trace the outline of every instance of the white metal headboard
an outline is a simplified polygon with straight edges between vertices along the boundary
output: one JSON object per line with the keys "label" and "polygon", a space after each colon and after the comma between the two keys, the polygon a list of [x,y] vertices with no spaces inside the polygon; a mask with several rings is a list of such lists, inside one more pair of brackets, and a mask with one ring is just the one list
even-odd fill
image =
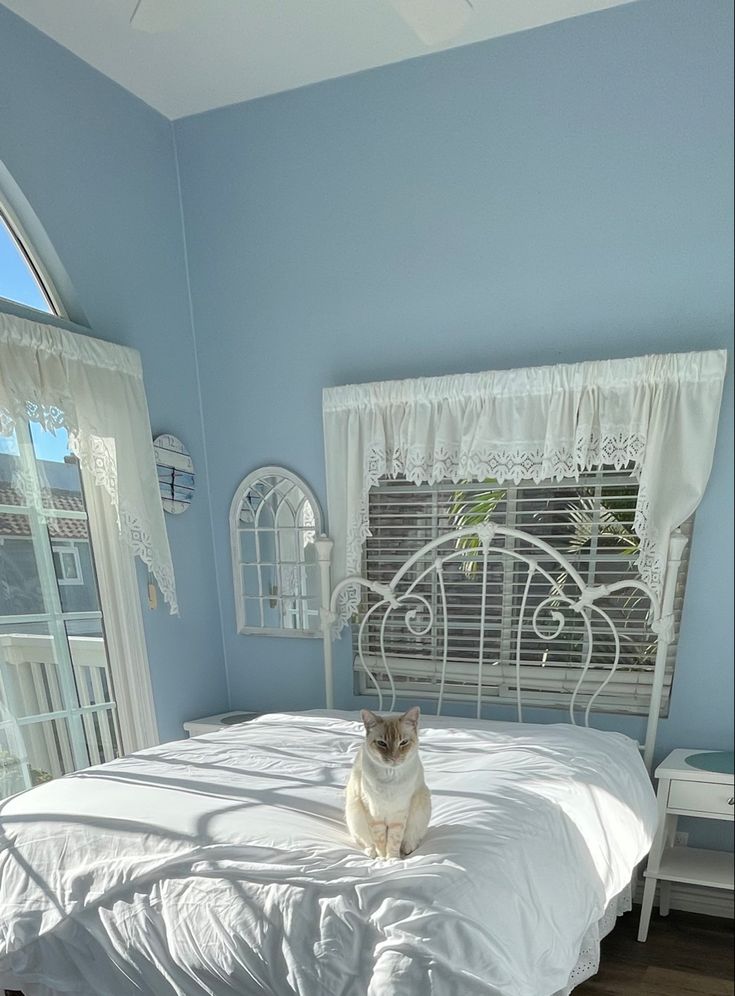
{"label": "white metal headboard", "polygon": [[[479,718],[483,704],[483,668],[485,661],[485,624],[488,605],[488,573],[492,558],[508,557],[527,566],[515,636],[516,708],[519,723],[523,718],[521,671],[521,648],[524,631],[552,641],[565,630],[569,610],[581,618],[585,634],[583,663],[571,696],[569,711],[571,723],[577,724],[578,700],[582,690],[588,696],[583,712],[586,727],[595,701],[614,676],[620,660],[621,637],[612,615],[597,602],[624,589],[642,594],[650,603],[649,625],[656,645],[654,672],[643,753],[647,768],[651,768],[662,699],[668,648],[674,637],[673,608],[677,574],[687,539],[679,530],[672,535],[662,598],[636,576],[606,585],[589,586],[568,559],[543,540],[522,531],[490,523],[450,531],[420,548],[397,570],[388,584],[357,576],[348,577],[330,589],[331,539],[322,536],[315,542],[321,568],[326,702],[328,709],[334,706],[332,639],[340,595],[355,585],[374,593],[378,598],[368,608],[359,623],[358,650],[361,664],[375,687],[382,707],[382,690],[367,664],[363,650],[363,638],[370,619],[383,611],[380,633],[381,672],[387,674],[392,692],[391,710],[395,709],[396,691],[384,640],[386,621],[392,613],[404,609],[403,622],[409,634],[422,637],[436,625],[442,628],[442,652],[437,714],[442,714],[448,657],[448,604],[443,571],[449,562],[467,559],[466,538],[476,538],[475,562],[480,571],[477,579],[480,585],[476,707]],[[615,647],[612,663],[596,689],[590,693],[590,668],[594,662],[595,642],[592,617],[606,625]],[[431,578],[436,580],[439,598],[437,611],[417,588]],[[529,609],[528,600],[533,580],[548,584],[548,594]],[[565,588],[539,560],[552,561],[566,576]],[[541,630],[540,615],[546,611],[547,617]],[[513,545],[501,545],[509,538]],[[555,628],[548,628],[549,616]]]}

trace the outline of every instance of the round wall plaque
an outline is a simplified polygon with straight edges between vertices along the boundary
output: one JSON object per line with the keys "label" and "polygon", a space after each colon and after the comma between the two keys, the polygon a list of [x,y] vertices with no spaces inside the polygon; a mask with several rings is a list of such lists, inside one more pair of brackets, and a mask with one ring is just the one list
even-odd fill
{"label": "round wall plaque", "polygon": [[154,439],[153,444],[157,467],[159,486],[164,510],[172,514],[179,514],[185,511],[190,505],[194,495],[195,479],[193,462],[183,443],[173,435],[163,434]]}

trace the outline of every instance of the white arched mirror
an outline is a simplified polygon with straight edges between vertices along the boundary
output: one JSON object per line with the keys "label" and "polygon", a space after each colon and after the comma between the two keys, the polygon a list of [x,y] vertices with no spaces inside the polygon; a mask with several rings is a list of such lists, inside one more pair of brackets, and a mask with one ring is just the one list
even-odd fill
{"label": "white arched mirror", "polygon": [[238,632],[287,636],[320,636],[320,577],[315,541],[322,532],[322,515],[320,507],[311,489],[297,476],[284,468],[271,466],[258,469],[244,479],[234,495],[230,510],[230,528],[237,624]]}

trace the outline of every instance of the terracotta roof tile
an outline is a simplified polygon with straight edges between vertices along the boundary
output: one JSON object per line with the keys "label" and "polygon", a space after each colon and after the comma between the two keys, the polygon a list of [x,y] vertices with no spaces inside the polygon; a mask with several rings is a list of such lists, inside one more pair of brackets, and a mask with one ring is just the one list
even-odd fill
{"label": "terracotta roof tile", "polygon": [[[82,497],[79,493],[61,489],[45,489],[41,492],[44,507],[70,511],[85,511]],[[77,519],[54,518],[48,521],[51,538],[80,539],[88,539],[87,520]],[[31,533],[28,517],[24,514],[0,513],[0,537],[29,537]],[[0,482],[0,505],[24,505],[23,496],[19,491],[7,482]]]}

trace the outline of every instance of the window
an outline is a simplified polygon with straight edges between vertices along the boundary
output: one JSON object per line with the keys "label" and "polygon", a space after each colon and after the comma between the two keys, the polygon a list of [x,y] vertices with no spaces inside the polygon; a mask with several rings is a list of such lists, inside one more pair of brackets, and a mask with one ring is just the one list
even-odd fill
{"label": "window", "polygon": [[57,580],[59,584],[84,584],[79,554],[76,545],[65,545],[53,544],[52,551]]}
{"label": "window", "polygon": [[68,449],[65,430],[48,433],[35,423],[30,423],[10,437],[0,437],[0,798],[67,772],[118,757],[120,741],[117,716],[89,534],[87,510],[78,465]]}
{"label": "window", "polygon": [[[638,538],[632,530],[638,486],[629,474],[605,467],[570,481],[498,485],[494,482],[416,486],[403,480],[384,480],[369,493],[370,536],[365,545],[364,575],[372,580],[388,582],[399,567],[423,545],[453,529],[489,521],[518,529],[546,541],[568,559],[589,585],[608,584],[634,575]],[[527,567],[505,555],[491,561],[488,576],[484,641],[483,693],[486,701],[516,704],[516,636]],[[444,697],[459,700],[476,698],[480,623],[481,573],[475,537],[464,540],[462,556],[444,566],[448,611],[448,660]],[[564,631],[554,640],[538,636],[526,623],[521,632],[521,680],[524,704],[567,708],[583,664],[586,637],[577,615],[568,612]],[[623,635],[620,662],[612,679],[595,703],[595,710],[646,714],[649,706],[655,652],[646,622],[647,603],[627,591],[603,600]],[[443,643],[442,625],[434,624],[424,636],[409,632],[400,613],[391,613],[386,624],[384,646],[397,689],[406,696],[432,698],[438,694]],[[590,693],[602,682],[614,659],[614,645],[607,630],[596,621],[594,657],[590,671]],[[380,634],[382,615],[376,612],[366,623],[363,645],[367,663],[383,688],[389,688],[388,676],[381,667]],[[353,627],[357,693],[369,693],[371,684],[358,659],[358,627]],[[419,588],[439,620],[441,616],[435,574]],[[675,617],[678,630],[688,558],[688,545],[675,596]],[[532,583],[527,606],[537,605],[550,593],[547,582]],[[675,642],[667,663],[664,702],[667,710],[675,664]],[[563,589],[572,592],[557,563],[550,559],[545,565]],[[363,614],[378,598],[368,592],[361,607]],[[541,562],[537,549],[526,549]],[[418,564],[412,577],[427,564]],[[690,534],[691,522],[683,528]]]}
{"label": "window", "polygon": [[34,258],[20,235],[18,226],[11,221],[10,215],[0,204],[0,297],[51,314],[58,314],[59,310],[47,281],[43,278],[41,266]]}
{"label": "window", "polygon": [[[8,406],[11,421],[4,420],[0,435],[0,798],[46,779],[159,743],[134,557],[140,546],[150,555],[151,569],[167,601],[176,608],[175,587],[161,508],[152,467],[117,474],[118,495],[114,503],[88,453],[95,443],[90,432],[80,433],[81,466],[69,450],[65,427],[69,413],[60,410],[44,351],[23,340],[30,325],[43,325],[68,360],[69,393],[77,410],[68,420],[73,424],[95,424],[106,440],[114,440],[114,461],[132,468],[151,436],[141,385],[118,346],[93,339],[87,344],[88,327],[68,328],[69,318],[45,265],[32,249],[14,211],[0,200],[0,315],[2,406]],[[39,222],[10,180],[14,200],[69,300],[74,293]],[[57,429],[47,433],[33,420],[36,404],[43,405]],[[28,391],[25,411],[14,393],[19,386]],[[122,503],[127,506],[130,523],[117,514]],[[120,482],[123,478],[131,484],[123,498]]]}
{"label": "window", "polygon": [[238,632],[320,637],[320,570],[316,554],[315,540],[321,529],[321,511],[314,495],[304,481],[283,467],[264,467],[248,475],[238,488],[231,504],[230,521],[234,584]]}

